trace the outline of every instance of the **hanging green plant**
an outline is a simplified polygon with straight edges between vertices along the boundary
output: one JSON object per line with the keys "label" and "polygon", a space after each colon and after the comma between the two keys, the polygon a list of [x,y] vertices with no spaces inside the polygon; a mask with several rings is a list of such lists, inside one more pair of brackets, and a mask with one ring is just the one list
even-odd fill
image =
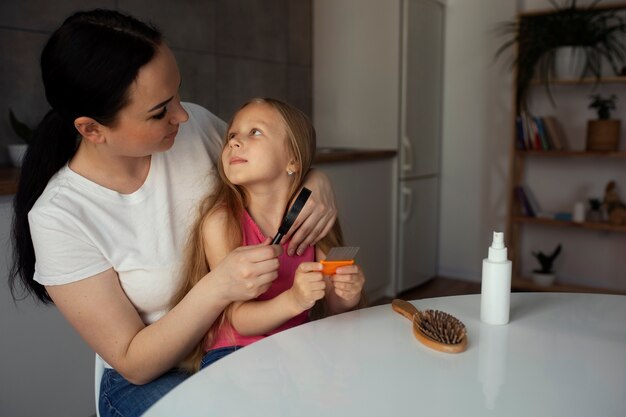
{"label": "hanging green plant", "polygon": [[561,4],[555,0],[549,0],[555,11],[547,13],[525,15],[513,22],[505,22],[499,28],[500,34],[511,37],[496,51],[496,59],[513,46],[517,47],[516,55],[512,66],[518,68],[516,84],[516,101],[518,109],[526,110],[527,91],[533,79],[537,78],[545,87],[551,100],[550,84],[555,78],[555,61],[557,49],[568,46],[577,47],[582,51],[584,61],[580,77],[590,76],[599,79],[602,75],[602,64],[607,61],[615,75],[619,74],[622,66],[626,61],[626,46],[623,42],[623,36],[626,32],[626,22],[617,14],[618,8],[600,8],[596,7],[601,0],[594,1],[588,6],[578,6],[576,0],[564,0]]}

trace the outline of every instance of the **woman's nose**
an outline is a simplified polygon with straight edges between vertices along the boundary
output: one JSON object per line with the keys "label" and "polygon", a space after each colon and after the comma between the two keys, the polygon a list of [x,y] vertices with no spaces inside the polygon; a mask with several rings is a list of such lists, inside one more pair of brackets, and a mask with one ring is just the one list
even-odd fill
{"label": "woman's nose", "polygon": [[187,111],[183,107],[179,100],[172,100],[173,107],[172,109],[170,123],[174,124],[185,123],[189,118]]}

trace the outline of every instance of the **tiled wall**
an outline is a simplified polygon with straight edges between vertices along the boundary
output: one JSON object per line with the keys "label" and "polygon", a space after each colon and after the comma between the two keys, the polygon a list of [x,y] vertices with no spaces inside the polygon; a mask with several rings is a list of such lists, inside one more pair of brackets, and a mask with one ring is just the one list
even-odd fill
{"label": "tiled wall", "polygon": [[181,93],[183,100],[201,104],[226,120],[239,105],[253,96],[269,96],[286,99],[310,115],[312,107],[312,41],[311,0],[54,0],[0,0],[0,165],[8,163],[5,144],[19,141],[8,123],[8,108],[12,107],[19,118],[31,125],[36,124],[48,109],[40,77],[39,54],[50,33],[73,11],[100,7],[118,9],[154,23],[163,31],[167,42],[176,55],[183,78]]}

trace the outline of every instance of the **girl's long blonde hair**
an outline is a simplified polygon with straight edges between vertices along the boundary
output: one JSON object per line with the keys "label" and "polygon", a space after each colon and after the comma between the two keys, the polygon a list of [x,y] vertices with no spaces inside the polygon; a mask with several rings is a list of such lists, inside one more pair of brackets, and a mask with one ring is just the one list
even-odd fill
{"label": "girl's long blonde hair", "polygon": [[[247,206],[246,193],[242,187],[232,184],[226,177],[220,156],[218,164],[219,180],[216,189],[201,202],[184,251],[181,286],[171,301],[173,306],[180,302],[196,283],[200,281],[210,270],[205,254],[203,230],[203,224],[209,215],[218,209],[223,208],[227,215],[227,227],[230,232],[228,236],[214,237],[226,240],[232,251],[242,244],[242,232],[240,221],[242,215]],[[224,147],[228,145],[228,133],[235,117],[240,110],[252,103],[263,103],[277,110],[284,122],[286,131],[288,151],[299,164],[301,168],[293,175],[290,193],[290,201],[302,185],[303,180],[309,170],[314,158],[316,145],[316,134],[310,119],[302,111],[289,104],[273,98],[255,98],[242,105],[229,122],[224,141]],[[228,320],[227,313],[223,312],[213,324],[203,339],[188,356],[181,366],[188,371],[194,372],[199,369],[205,345],[210,345],[214,342],[218,329]],[[317,245],[325,254],[331,247],[343,245],[343,239],[340,227],[337,220],[330,232]],[[313,319],[325,315],[324,302],[318,302],[311,313]]]}

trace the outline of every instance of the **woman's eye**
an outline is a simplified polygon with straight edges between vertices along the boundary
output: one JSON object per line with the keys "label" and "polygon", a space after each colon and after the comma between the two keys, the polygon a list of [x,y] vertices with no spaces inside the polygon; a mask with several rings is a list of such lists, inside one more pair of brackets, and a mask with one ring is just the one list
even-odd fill
{"label": "woman's eye", "polygon": [[167,107],[164,107],[162,111],[159,113],[151,117],[154,119],[159,120],[160,120],[164,118],[167,112]]}

